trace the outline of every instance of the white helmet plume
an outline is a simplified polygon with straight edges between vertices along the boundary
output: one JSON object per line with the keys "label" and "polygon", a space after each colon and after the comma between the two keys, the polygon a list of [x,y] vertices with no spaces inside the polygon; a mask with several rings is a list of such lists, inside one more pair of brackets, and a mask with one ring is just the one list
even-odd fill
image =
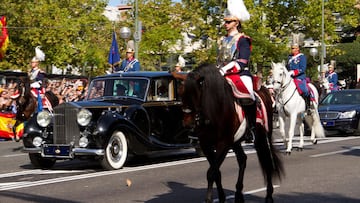
{"label": "white helmet plume", "polygon": [[40,49],[41,47],[42,46],[37,46],[35,49],[35,54],[36,58],[40,61],[44,61],[45,60],[45,56],[44,52]]}
{"label": "white helmet plume", "polygon": [[227,7],[228,11],[231,16],[235,17],[242,22],[247,21],[250,19],[250,15],[243,1],[244,0],[228,0],[227,3]]}
{"label": "white helmet plume", "polygon": [[186,61],[180,54],[178,58],[178,64],[177,62],[176,66],[185,67]]}

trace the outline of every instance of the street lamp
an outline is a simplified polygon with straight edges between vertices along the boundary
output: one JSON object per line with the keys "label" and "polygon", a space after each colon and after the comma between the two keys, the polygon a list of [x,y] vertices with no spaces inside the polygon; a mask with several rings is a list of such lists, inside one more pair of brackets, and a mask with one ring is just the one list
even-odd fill
{"label": "street lamp", "polygon": [[[320,66],[321,72],[324,72],[324,66],[323,68],[324,64],[325,52],[324,33],[324,0],[322,0],[322,9],[321,7],[322,14],[321,31],[321,56],[320,61],[321,59]],[[325,76],[321,75],[321,79],[325,79],[323,77]]]}
{"label": "street lamp", "polygon": [[309,54],[313,57],[314,61],[318,62],[320,58],[321,57],[317,58],[316,57],[318,54],[318,49],[314,47],[312,47],[311,49],[310,47]]}
{"label": "street lamp", "polygon": [[126,27],[122,27],[120,30],[120,36],[121,38],[126,40],[126,39],[130,38],[131,34],[131,32],[130,28]]}
{"label": "street lamp", "polygon": [[121,29],[120,27],[120,36],[123,40],[124,39],[125,44],[124,47],[125,51],[127,48],[127,38],[128,40],[131,36],[131,32],[130,28],[126,27],[122,27]]}

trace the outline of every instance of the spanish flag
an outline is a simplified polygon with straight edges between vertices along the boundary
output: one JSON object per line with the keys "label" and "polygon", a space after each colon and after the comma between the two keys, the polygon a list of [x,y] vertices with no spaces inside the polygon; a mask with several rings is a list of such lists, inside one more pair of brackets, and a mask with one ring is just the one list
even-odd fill
{"label": "spanish flag", "polygon": [[[15,119],[16,114],[10,113],[0,112],[0,138],[11,139],[15,138],[14,131],[13,133],[13,128],[15,124],[16,120]],[[22,137],[22,136],[24,132],[24,123],[20,123],[16,128],[16,133],[19,138]]]}
{"label": "spanish flag", "polygon": [[6,52],[7,46],[8,48],[9,39],[7,30],[6,25],[6,18],[5,16],[1,16],[0,19],[0,60],[4,58]]}

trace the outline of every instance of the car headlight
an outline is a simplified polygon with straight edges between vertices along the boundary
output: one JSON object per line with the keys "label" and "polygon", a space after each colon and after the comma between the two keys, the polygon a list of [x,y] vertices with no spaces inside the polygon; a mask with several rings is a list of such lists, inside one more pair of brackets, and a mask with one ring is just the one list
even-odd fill
{"label": "car headlight", "polygon": [[42,127],[46,127],[50,124],[52,117],[53,116],[49,113],[51,112],[49,112],[45,110],[46,111],[42,111],[37,114],[37,123]]}
{"label": "car headlight", "polygon": [[351,111],[343,112],[342,112],[339,117],[341,119],[351,118],[355,117],[356,113],[356,110]]}
{"label": "car headlight", "polygon": [[84,148],[88,146],[89,142],[88,138],[84,136],[85,137],[81,137],[79,140],[79,146]]}
{"label": "car headlight", "polygon": [[92,117],[92,113],[88,110],[86,109],[82,109],[78,112],[77,117],[77,121],[79,125],[83,126],[87,126],[90,122]]}
{"label": "car headlight", "polygon": [[34,137],[34,138],[32,142],[34,146],[39,147],[41,146],[43,139],[41,137],[38,136]]}

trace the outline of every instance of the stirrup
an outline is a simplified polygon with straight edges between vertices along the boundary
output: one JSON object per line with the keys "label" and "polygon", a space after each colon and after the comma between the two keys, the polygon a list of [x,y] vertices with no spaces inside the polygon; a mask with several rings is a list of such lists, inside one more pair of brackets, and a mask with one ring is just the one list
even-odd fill
{"label": "stirrup", "polygon": [[245,143],[253,143],[255,138],[255,131],[254,133],[255,128],[250,129],[249,127],[244,136]]}

